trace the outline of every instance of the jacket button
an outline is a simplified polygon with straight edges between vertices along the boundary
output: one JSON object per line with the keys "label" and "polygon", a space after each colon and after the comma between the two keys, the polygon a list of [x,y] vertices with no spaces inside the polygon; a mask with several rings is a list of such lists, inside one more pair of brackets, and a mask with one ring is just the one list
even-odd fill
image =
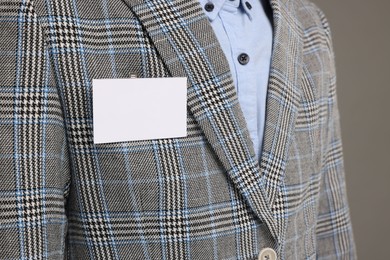
{"label": "jacket button", "polygon": [[265,248],[261,250],[258,256],[258,260],[277,260],[277,255],[275,251],[271,248]]}
{"label": "jacket button", "polygon": [[241,65],[245,65],[248,64],[249,60],[249,55],[245,53],[241,53],[238,57],[238,60]]}

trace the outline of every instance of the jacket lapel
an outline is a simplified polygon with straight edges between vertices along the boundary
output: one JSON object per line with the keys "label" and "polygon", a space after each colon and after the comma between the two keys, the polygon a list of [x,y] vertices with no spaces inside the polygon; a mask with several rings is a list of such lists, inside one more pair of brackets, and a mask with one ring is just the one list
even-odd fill
{"label": "jacket lapel", "polygon": [[284,195],[283,182],[291,142],[294,136],[296,119],[301,96],[301,85],[303,38],[303,32],[296,13],[297,8],[294,8],[295,1],[283,0],[270,0],[273,16],[273,27],[274,33],[272,59],[271,63],[268,87],[267,93],[266,116],[262,151],[260,161],[260,169],[262,177],[264,181],[264,188],[271,206],[271,210],[278,226],[280,232],[280,236],[284,237],[285,225],[287,216],[285,215],[287,207]]}
{"label": "jacket lapel", "polygon": [[266,223],[273,237],[278,241],[283,232],[284,223],[283,200],[276,199],[285,168],[290,140],[294,131],[294,125],[299,97],[298,81],[299,77],[301,44],[300,31],[292,18],[287,16],[287,9],[280,0],[271,0],[274,20],[274,36],[273,53],[268,90],[266,119],[263,151],[259,165],[235,89],[226,59],[210,24],[197,0],[122,0],[127,4],[140,20],[166,65],[172,77],[188,77],[188,106],[231,179],[257,216]]}

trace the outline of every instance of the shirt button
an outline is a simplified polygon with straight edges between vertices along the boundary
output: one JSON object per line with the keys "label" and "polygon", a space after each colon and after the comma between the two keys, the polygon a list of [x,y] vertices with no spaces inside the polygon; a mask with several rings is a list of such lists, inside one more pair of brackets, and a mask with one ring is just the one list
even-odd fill
{"label": "shirt button", "polygon": [[249,2],[245,2],[245,4],[249,10],[250,8],[251,10],[252,6]]}
{"label": "shirt button", "polygon": [[277,255],[275,251],[271,248],[265,248],[261,250],[258,257],[258,260],[277,260]]}
{"label": "shirt button", "polygon": [[246,65],[249,61],[249,55],[245,53],[241,53],[238,57],[238,60],[241,65]]}
{"label": "shirt button", "polygon": [[205,8],[206,11],[211,12],[212,12],[214,8],[214,4],[213,4],[209,2],[210,3],[206,3],[204,8]]}

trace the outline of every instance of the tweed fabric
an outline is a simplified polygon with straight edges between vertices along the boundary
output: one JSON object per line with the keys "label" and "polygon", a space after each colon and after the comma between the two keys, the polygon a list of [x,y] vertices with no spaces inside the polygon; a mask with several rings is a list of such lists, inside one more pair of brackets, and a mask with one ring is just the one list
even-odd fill
{"label": "tweed fabric", "polygon": [[[109,0],[12,0],[0,2],[1,21],[0,54],[0,170],[2,178],[0,185],[0,259],[254,259],[262,248],[271,247],[276,250],[280,259],[355,259],[356,255],[346,193],[333,51],[329,26],[323,13],[313,4],[303,0],[271,0],[274,22],[274,40],[267,99],[266,122],[261,160],[257,161],[227,62],[209,23],[197,0]],[[140,77],[188,77],[188,94],[187,137],[98,144],[93,144],[92,78],[128,78],[135,73]]]}

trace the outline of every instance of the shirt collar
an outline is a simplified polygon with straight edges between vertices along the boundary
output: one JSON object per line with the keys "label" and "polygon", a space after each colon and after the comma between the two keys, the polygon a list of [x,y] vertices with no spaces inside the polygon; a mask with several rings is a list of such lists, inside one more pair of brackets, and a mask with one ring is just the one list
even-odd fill
{"label": "shirt collar", "polygon": [[206,11],[204,12],[211,21],[215,19],[221,10],[224,8],[231,10],[235,8],[242,8],[247,15],[248,15],[250,19],[252,19],[251,14],[251,10],[250,10],[245,2],[251,2],[251,0],[199,0],[200,4],[204,10],[206,4],[208,3],[212,3],[214,5],[214,9],[210,12]]}

